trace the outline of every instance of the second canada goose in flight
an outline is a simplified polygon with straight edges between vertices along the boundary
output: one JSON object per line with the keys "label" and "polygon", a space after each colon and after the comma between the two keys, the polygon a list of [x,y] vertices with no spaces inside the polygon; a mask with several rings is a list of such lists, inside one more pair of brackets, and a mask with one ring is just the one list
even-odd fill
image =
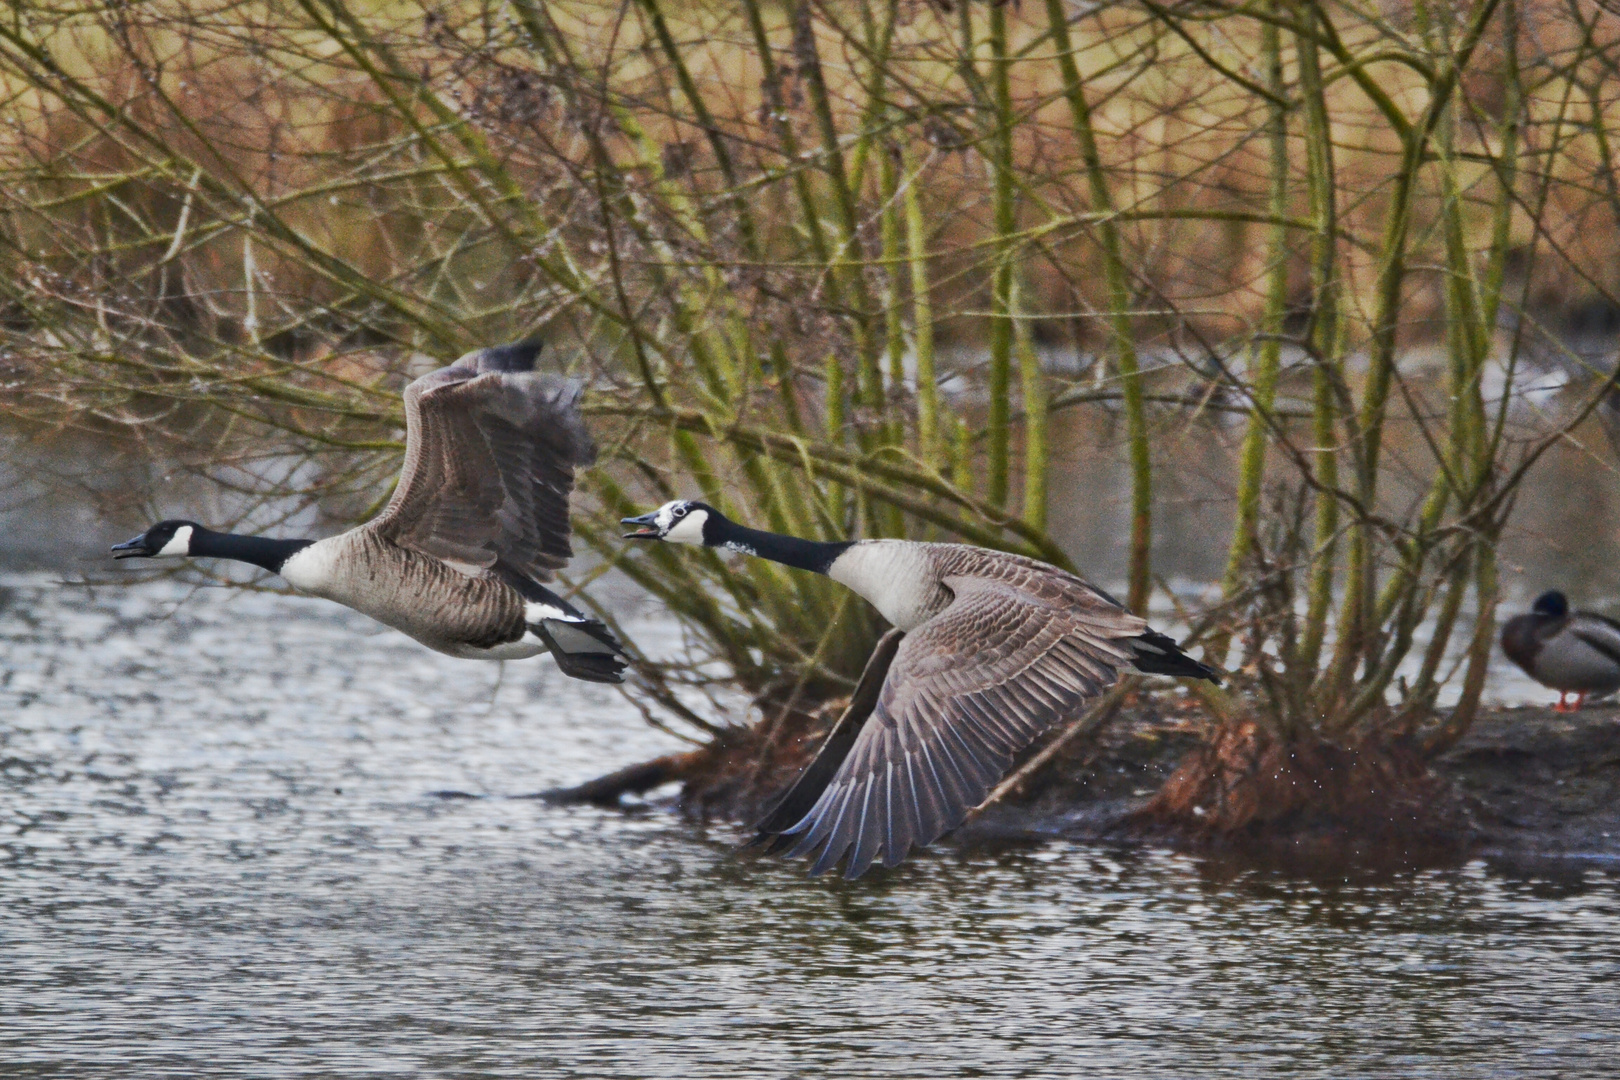
{"label": "second canada goose in flight", "polygon": [[[1588,695],[1604,696],[1620,689],[1620,623],[1596,614],[1570,610],[1564,593],[1549,590],[1534,601],[1531,612],[1511,618],[1504,626],[1501,643],[1505,655],[1538,682],[1561,692],[1555,711],[1570,712],[1580,709]],[[1573,705],[1566,701],[1570,694],[1577,695]]]}
{"label": "second canada goose in flight", "polygon": [[593,462],[595,449],[577,411],[577,385],[532,371],[541,344],[526,342],[479,350],[410,383],[405,390],[406,448],[402,472],[390,501],[378,517],[350,531],[321,540],[268,538],[217,532],[190,521],[168,520],[113,548],[117,558],[215,557],[247,562],[278,574],[300,591],[345,604],[451,657],[517,660],[550,650],[564,674],[595,682],[622,682],[623,650],[603,623],[589,618],[543,585],[571,558],[568,514],[575,467]]}
{"label": "second canada goose in flight", "polygon": [[827,575],[869,600],[895,628],[880,643],[861,678],[852,705],[813,761],[760,827],[761,836],[792,857],[819,852],[811,873],[828,871],[847,855],[845,877],[859,876],[880,856],[887,867],[956,826],[1008,770],[1016,753],[1129,670],[1220,681],[1217,672],[1185,655],[1173,640],[1154,631],[1102,591],[1069,573],[1031,559],[973,546],[896,540],[817,542],[742,527],[702,502],[674,501],[647,515],[623,519],[631,538],[719,547]]}

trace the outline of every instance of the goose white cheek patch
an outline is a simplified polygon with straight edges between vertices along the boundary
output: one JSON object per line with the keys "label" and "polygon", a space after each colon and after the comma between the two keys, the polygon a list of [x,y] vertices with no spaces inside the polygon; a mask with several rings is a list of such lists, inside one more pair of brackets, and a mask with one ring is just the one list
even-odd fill
{"label": "goose white cheek patch", "polygon": [[706,512],[700,510],[691,512],[676,522],[663,537],[664,541],[700,545],[704,544],[703,527],[707,517]]}
{"label": "goose white cheek patch", "polygon": [[184,526],[176,530],[174,535],[154,557],[183,557],[189,555],[189,551],[193,530],[191,526]]}

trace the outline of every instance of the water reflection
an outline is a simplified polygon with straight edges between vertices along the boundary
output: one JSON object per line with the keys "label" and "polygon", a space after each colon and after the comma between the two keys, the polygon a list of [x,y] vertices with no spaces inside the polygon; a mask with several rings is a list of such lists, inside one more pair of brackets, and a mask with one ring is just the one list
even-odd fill
{"label": "water reflection", "polygon": [[[1604,866],[1524,879],[1485,868],[1324,882],[1209,866],[1178,855],[1049,844],[998,852],[935,850],[860,883],[806,881],[797,867],[736,857],[730,829],[701,830],[660,811],[625,815],[497,797],[447,801],[427,794],[446,787],[506,796],[575,780],[671,746],[609,689],[564,679],[542,660],[496,668],[449,660],[320,601],[163,585],[90,593],[11,578],[0,620],[0,1001],[0,1052],[8,1075],[232,1076],[369,1074],[622,1077],[1131,1075],[1135,1076],[1572,1075],[1608,1070],[1620,1039],[1620,877]],[[670,626],[644,622],[643,639],[673,645]]]}

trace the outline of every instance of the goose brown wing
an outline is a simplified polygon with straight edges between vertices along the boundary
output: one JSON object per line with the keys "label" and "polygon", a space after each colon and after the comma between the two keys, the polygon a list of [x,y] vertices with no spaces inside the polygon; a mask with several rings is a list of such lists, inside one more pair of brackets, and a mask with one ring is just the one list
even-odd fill
{"label": "goose brown wing", "polygon": [[403,393],[408,435],[405,462],[393,498],[370,527],[398,545],[477,569],[494,568],[544,582],[571,557],[568,511],[575,467],[594,461],[594,448],[577,412],[578,387],[570,382],[528,371],[538,347],[509,346],[475,352],[410,384]]}
{"label": "goose brown wing", "polygon": [[958,824],[1007,771],[1015,754],[1052,725],[1076,714],[1084,702],[1100,693],[1132,659],[1126,640],[1144,632],[1144,621],[1105,601],[1083,583],[1064,575],[1014,568],[1010,578],[943,577],[954,598],[942,612],[908,634],[900,644],[874,710],[839,769],[809,812],[784,833],[798,836],[789,857],[818,853],[811,873],[825,872],[847,854],[846,877],[859,876],[881,855],[885,866],[898,863],[912,846],[927,844]]}

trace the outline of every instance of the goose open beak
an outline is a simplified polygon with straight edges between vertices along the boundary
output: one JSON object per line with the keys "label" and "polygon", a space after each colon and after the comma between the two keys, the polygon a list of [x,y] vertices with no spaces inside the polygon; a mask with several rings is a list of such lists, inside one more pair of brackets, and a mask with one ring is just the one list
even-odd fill
{"label": "goose open beak", "polygon": [[623,538],[630,539],[658,539],[660,534],[656,522],[656,511],[636,517],[628,517],[621,519],[621,525],[628,526],[638,526],[634,531],[623,533]]}
{"label": "goose open beak", "polygon": [[114,554],[114,559],[123,559],[135,557],[147,557],[148,553],[145,541],[145,535],[143,534],[125,542],[114,545],[110,549]]}

